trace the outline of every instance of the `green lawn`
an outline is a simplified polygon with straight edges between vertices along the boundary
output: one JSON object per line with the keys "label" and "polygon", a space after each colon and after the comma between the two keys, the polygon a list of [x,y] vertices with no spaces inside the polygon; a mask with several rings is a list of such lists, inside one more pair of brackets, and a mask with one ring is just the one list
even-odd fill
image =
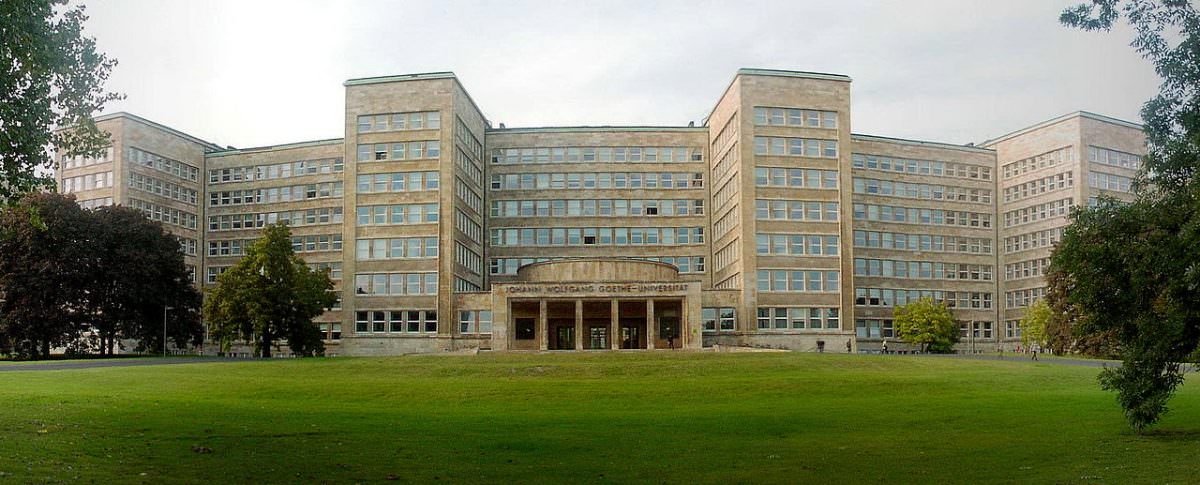
{"label": "green lawn", "polygon": [[80,481],[99,482],[346,482],[398,480],[416,482],[720,483],[879,482],[1195,483],[1200,444],[1200,385],[1193,378],[1171,403],[1173,408],[1154,434],[1139,437],[1126,429],[1112,396],[1099,390],[1094,379],[1099,369],[1015,361],[977,361],[937,358],[765,353],[722,354],[661,352],[316,359],[0,373],[0,483]]}

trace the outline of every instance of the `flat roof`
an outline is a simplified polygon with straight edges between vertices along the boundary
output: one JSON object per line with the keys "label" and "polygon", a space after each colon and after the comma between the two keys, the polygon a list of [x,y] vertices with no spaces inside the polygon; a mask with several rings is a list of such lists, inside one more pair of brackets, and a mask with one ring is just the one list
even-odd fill
{"label": "flat roof", "polygon": [[707,126],[712,114],[730,89],[739,76],[745,75],[802,78],[850,82],[853,80],[848,76],[839,74],[775,69],[759,68],[740,68],[738,70],[717,99],[713,107],[703,120],[702,126]]}
{"label": "flat roof", "polygon": [[564,126],[497,128],[489,128],[485,131],[489,134],[513,134],[538,133],[608,132],[707,132],[708,128],[701,126],[622,126],[600,125],[598,126]]}
{"label": "flat roof", "polygon": [[916,146],[965,151],[980,153],[995,154],[995,150],[972,145],[963,145],[931,141],[916,140],[864,134],[852,133],[852,140],[861,141],[872,141],[902,144]]}
{"label": "flat roof", "polygon": [[424,80],[451,79],[457,85],[467,99],[484,120],[485,130],[490,123],[480,106],[476,103],[468,91],[454,72],[450,71],[441,71],[437,72],[417,73],[358,78],[354,78],[344,81],[343,86],[354,86]]}
{"label": "flat roof", "polygon": [[315,146],[333,145],[335,144],[340,145],[344,143],[344,138],[329,139],[297,142],[257,147],[225,149],[225,150],[211,152],[206,154],[206,157],[216,157],[240,154],[269,151],[303,148]]}
{"label": "flat roof", "polygon": [[1071,113],[1065,114],[1000,136],[995,138],[983,141],[978,145],[985,146],[990,145],[1046,127],[1055,124],[1074,118],[1079,117],[1086,118],[1139,130],[1144,130],[1144,125],[1086,111],[1077,111]]}
{"label": "flat roof", "polygon": [[212,143],[159,123],[154,122],[139,116],[126,112],[121,111],[94,117],[94,121],[98,122],[103,121],[120,118],[128,118],[153,127],[173,134],[198,144],[204,145],[213,150],[226,150],[230,148],[223,147],[215,143]]}

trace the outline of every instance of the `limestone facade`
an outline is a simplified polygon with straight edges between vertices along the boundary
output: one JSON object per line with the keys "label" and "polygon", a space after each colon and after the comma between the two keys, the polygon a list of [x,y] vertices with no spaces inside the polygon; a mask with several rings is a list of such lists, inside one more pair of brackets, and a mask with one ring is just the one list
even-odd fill
{"label": "limestone facade", "polygon": [[1015,323],[1043,285],[1041,260],[1048,256],[1054,231],[1065,225],[1065,205],[1081,205],[1098,194],[1128,197],[1126,180],[1135,176],[1145,140],[1136,124],[1082,112],[1047,121],[974,147],[851,133],[849,76],[743,68],[736,75],[700,126],[511,128],[492,125],[452,72],[352,79],[345,83],[345,138],[244,149],[221,147],[126,113],[99,117],[100,127],[113,135],[113,148],[97,161],[60,156],[59,185],[85,205],[137,204],[181,238],[200,285],[212,285],[220,272],[234,264],[267,222],[288,221],[296,250],[313,266],[328,270],[340,289],[341,302],[318,319],[332,355],[379,355],[477,348],[516,351],[651,349],[741,345],[815,351],[873,351],[895,335],[890,318],[895,307],[926,295],[946,302],[960,322],[962,351],[1015,346]]}

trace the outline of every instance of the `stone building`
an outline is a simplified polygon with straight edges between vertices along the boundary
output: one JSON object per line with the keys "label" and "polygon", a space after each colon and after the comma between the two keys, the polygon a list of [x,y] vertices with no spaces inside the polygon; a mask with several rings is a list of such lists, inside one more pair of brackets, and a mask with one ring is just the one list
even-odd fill
{"label": "stone building", "polygon": [[1070,208],[1104,193],[1126,198],[1145,146],[1140,125],[1083,112],[1056,118],[975,146],[891,138],[851,132],[850,78],[842,75],[742,68],[700,126],[562,127],[512,128],[492,125],[452,72],[346,80],[345,138],[244,149],[224,148],[123,112],[96,119],[113,137],[113,147],[99,160],[60,156],[59,185],[87,208],[116,203],[140,208],[181,238],[199,285],[212,285],[268,223],[284,221],[292,227],[294,249],[314,267],[328,270],[340,288],[341,302],[318,319],[331,354],[373,355],[470,349],[521,350],[700,348],[717,344],[832,351],[873,350],[894,336],[892,309],[923,296],[945,301],[960,322],[964,352],[1016,345],[1023,308],[1044,294],[1045,261]]}

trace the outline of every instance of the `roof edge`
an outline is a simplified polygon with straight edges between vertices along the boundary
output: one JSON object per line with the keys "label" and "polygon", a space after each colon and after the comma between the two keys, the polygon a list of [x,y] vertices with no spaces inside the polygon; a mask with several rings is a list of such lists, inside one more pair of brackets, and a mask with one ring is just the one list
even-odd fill
{"label": "roof edge", "polygon": [[223,147],[215,143],[207,141],[173,128],[124,111],[116,112],[93,117],[93,121],[97,122],[122,118],[128,118],[153,127],[163,130],[181,137],[198,144],[203,145],[214,150],[227,150],[229,147]]}
{"label": "roof edge", "polygon": [[1081,110],[1062,115],[1043,121],[1034,124],[979,143],[980,146],[986,146],[1001,142],[1021,135],[1077,117],[1086,118],[1139,130],[1144,130],[1144,125],[1086,111]]}
{"label": "roof edge", "polygon": [[849,76],[840,74],[805,71],[799,71],[775,69],[755,68],[739,68],[736,75],[754,75],[769,76],[786,77],[805,78],[851,82],[852,80]]}
{"label": "roof edge", "polygon": [[206,153],[205,157],[216,157],[270,151],[304,148],[315,146],[333,145],[335,144],[339,145],[344,143],[345,138],[333,138],[327,139],[297,142],[273,145],[254,147],[228,149]]}
{"label": "roof edge", "polygon": [[457,76],[451,71],[441,71],[435,72],[419,73],[379,76],[349,79],[343,82],[343,86],[363,85],[420,80],[439,79],[457,79]]}
{"label": "roof edge", "polygon": [[584,132],[707,132],[709,128],[701,126],[627,126],[598,125],[596,126],[562,126],[532,127],[500,128],[490,128],[486,130],[486,134],[512,134],[535,133],[561,133]]}
{"label": "roof edge", "polygon": [[853,141],[877,141],[917,146],[956,150],[980,153],[995,154],[995,150],[971,145],[964,145],[941,142],[909,139],[882,136],[856,133],[852,133],[851,136]]}

